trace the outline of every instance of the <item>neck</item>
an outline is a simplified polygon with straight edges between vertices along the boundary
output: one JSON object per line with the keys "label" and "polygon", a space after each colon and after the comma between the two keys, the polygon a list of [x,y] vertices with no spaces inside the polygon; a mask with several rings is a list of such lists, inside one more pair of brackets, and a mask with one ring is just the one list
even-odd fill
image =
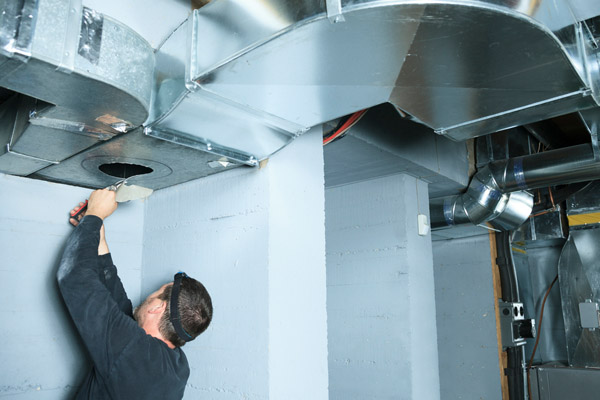
{"label": "neck", "polygon": [[147,334],[151,336],[164,342],[169,348],[173,349],[177,348],[176,347],[173,343],[166,339],[164,337],[156,326],[146,326],[142,327],[146,333]]}

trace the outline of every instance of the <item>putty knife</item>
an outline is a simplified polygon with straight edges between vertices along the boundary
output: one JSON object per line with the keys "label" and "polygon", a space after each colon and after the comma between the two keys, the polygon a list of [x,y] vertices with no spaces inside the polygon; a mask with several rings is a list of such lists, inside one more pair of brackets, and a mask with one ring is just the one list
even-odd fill
{"label": "putty knife", "polygon": [[[119,203],[134,200],[143,199],[149,196],[153,193],[153,189],[145,188],[140,186],[134,185],[127,185],[125,180],[121,180],[110,186],[106,188],[116,192],[116,196],[115,201]],[[87,210],[88,200],[85,200],[84,204],[72,215],[68,218],[78,219],[76,217]]]}

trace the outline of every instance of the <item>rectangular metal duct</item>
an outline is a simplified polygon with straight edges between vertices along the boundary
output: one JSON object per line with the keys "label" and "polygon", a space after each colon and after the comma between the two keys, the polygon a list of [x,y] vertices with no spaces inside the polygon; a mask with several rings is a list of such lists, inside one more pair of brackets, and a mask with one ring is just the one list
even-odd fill
{"label": "rectangular metal duct", "polygon": [[[269,0],[265,1],[221,0],[207,5],[194,13],[158,52],[157,94],[146,134],[167,140],[184,139],[187,145],[218,152],[217,147],[233,148],[249,156],[245,162],[249,164],[266,157],[310,127],[355,111],[389,101],[439,133],[457,141],[597,105],[599,79],[596,43],[585,23],[575,18],[567,0],[526,2],[468,1],[455,0],[423,2],[401,1],[350,0],[338,2]],[[578,11],[580,19],[592,17],[593,10]],[[162,67],[177,60],[177,69]],[[182,38],[186,34],[190,38],[184,47]]]}
{"label": "rectangular metal duct", "polygon": [[75,154],[101,141],[107,140],[115,136],[118,132],[113,130],[105,129],[99,129],[79,124],[53,120],[41,119],[37,116],[54,106],[26,96],[16,94],[0,106],[0,171],[16,175],[28,175],[48,166],[57,164]]}
{"label": "rectangular metal duct", "polygon": [[47,166],[54,165],[91,146],[141,125],[147,119],[152,87],[154,64],[154,54],[147,42],[129,28],[82,5],[80,0],[23,0],[0,2],[0,86],[25,95],[2,105],[3,125],[1,129],[0,171],[18,175],[28,175]]}
{"label": "rectangular metal duct", "polygon": [[531,378],[532,400],[553,400],[576,399],[591,399],[596,398],[600,389],[600,370],[585,368],[566,368],[559,365],[543,365],[545,366],[534,367],[531,371]]}

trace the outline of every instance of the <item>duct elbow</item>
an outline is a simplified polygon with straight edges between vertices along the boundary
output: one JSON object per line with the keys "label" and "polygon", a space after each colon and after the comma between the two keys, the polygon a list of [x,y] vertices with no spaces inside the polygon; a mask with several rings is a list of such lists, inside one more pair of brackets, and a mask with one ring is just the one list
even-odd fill
{"label": "duct elbow", "polygon": [[516,229],[526,221],[531,213],[533,206],[533,196],[524,190],[505,194],[499,187],[493,173],[486,167],[478,172],[473,178],[466,192],[462,195],[449,197],[433,203],[431,208],[432,228],[436,229],[469,223],[479,225],[489,222],[496,228],[504,231]]}
{"label": "duct elbow", "polygon": [[533,195],[526,191],[520,191],[504,194],[507,198],[506,204],[503,210],[495,218],[490,221],[494,227],[503,231],[507,231],[516,229],[526,222],[531,214],[533,207]]}

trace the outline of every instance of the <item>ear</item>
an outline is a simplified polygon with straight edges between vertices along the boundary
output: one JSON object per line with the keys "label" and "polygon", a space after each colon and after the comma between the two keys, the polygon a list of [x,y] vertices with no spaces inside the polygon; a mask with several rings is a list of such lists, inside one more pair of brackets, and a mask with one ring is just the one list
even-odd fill
{"label": "ear", "polygon": [[161,314],[165,311],[166,307],[166,302],[164,301],[160,301],[160,302],[155,304],[148,308],[148,313],[153,314]]}

